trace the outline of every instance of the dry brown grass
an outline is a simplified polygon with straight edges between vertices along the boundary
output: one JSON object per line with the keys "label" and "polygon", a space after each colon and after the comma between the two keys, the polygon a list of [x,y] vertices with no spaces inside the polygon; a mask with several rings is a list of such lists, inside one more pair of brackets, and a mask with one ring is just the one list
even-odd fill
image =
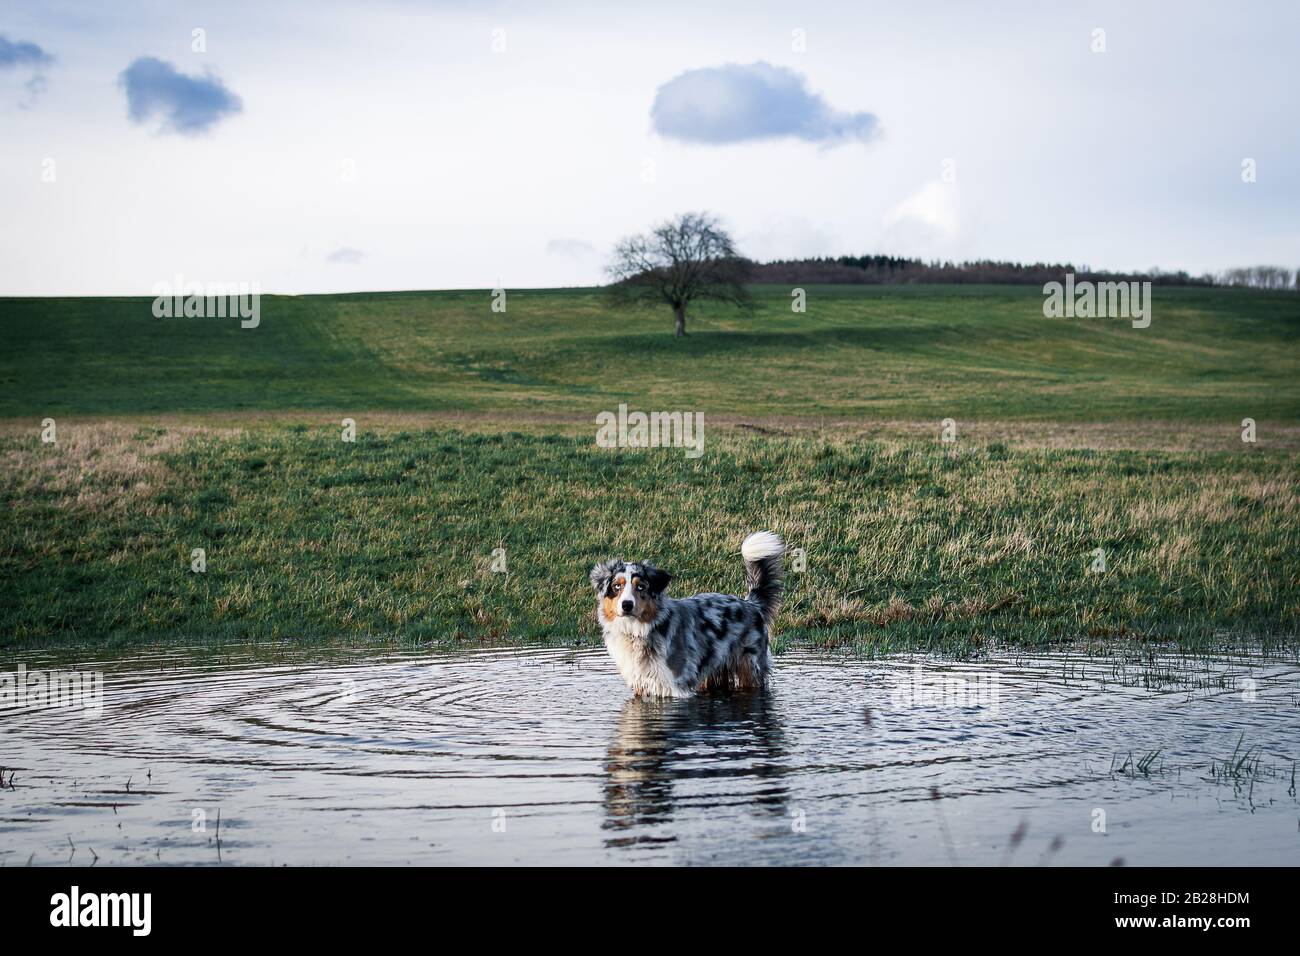
{"label": "dry brown grass", "polygon": [[40,499],[61,508],[93,513],[129,508],[136,514],[149,514],[160,492],[170,478],[161,456],[179,449],[193,435],[212,430],[188,425],[147,431],[123,422],[97,422],[84,424],[58,423],[56,445],[43,444],[37,436],[40,430],[27,426],[34,439],[7,450],[0,457],[0,481],[13,492],[13,507],[21,511]]}
{"label": "dry brown grass", "polygon": [[960,601],[946,601],[942,595],[933,595],[918,607],[894,595],[888,601],[871,603],[853,596],[819,596],[808,612],[785,622],[790,626],[816,628],[845,624],[867,624],[880,628],[911,621],[930,622],[967,620],[984,616],[1014,605],[1021,599],[1015,592],[1006,592],[993,599],[967,598]]}
{"label": "dry brown grass", "polygon": [[[174,431],[209,431],[225,433],[300,424],[310,428],[339,426],[343,418],[354,418],[360,431],[387,432],[454,428],[492,434],[514,431],[530,434],[551,433],[573,436],[595,435],[595,420],[566,413],[514,410],[508,413],[471,411],[412,412],[337,410],[285,412],[243,411],[104,416],[78,416],[71,427],[110,426],[159,428]],[[1300,450],[1300,425],[1260,422],[1256,445],[1242,443],[1239,423],[1227,415],[1223,423],[1135,422],[1078,423],[958,420],[958,445],[964,447],[1001,442],[1015,448],[1063,450],[1067,449],[1201,451],[1238,451],[1249,454],[1269,450]],[[709,432],[912,443],[918,440],[939,440],[939,421],[814,418],[790,416],[741,416],[712,414],[705,408],[705,424]],[[40,429],[31,419],[0,418],[0,435],[36,434]]]}

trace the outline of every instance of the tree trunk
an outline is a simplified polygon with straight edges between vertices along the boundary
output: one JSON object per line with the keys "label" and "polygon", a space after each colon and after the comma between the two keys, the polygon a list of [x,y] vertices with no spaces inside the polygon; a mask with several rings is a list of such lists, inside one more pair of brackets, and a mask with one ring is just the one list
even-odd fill
{"label": "tree trunk", "polygon": [[684,305],[674,307],[674,313],[676,318],[675,337],[683,337],[686,335],[685,326],[686,314]]}

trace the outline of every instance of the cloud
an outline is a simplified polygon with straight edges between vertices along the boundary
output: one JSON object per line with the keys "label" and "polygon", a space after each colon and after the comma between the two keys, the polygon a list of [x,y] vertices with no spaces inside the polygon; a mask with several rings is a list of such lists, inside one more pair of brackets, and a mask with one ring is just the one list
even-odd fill
{"label": "cloud", "polygon": [[358,264],[364,259],[364,253],[360,250],[349,247],[342,247],[327,255],[325,262],[332,264]]}
{"label": "cloud", "polygon": [[908,252],[938,242],[949,242],[957,238],[960,226],[960,199],[956,184],[936,180],[928,183],[916,192],[890,208],[882,218],[890,240],[901,249]]}
{"label": "cloud", "polygon": [[548,241],[546,247],[547,255],[558,255],[576,259],[590,256],[596,253],[595,247],[584,240],[568,238],[558,238]]}
{"label": "cloud", "polygon": [[716,145],[788,137],[832,146],[852,141],[867,142],[879,134],[879,121],[872,113],[842,113],[831,108],[820,96],[807,90],[805,78],[794,71],[762,62],[746,65],[730,64],[719,67],[689,70],[659,87],[651,111],[652,125],[660,135],[685,142]]}
{"label": "cloud", "polygon": [[25,41],[13,42],[0,34],[0,70],[31,68],[32,73],[23,86],[27,97],[19,103],[20,107],[26,109],[46,87],[46,81],[42,68],[54,62],[54,58],[37,44]]}
{"label": "cloud", "polygon": [[22,41],[15,43],[0,34],[0,69],[22,66],[29,66],[37,67],[48,65],[53,62],[53,57],[36,44]]}
{"label": "cloud", "polygon": [[846,244],[835,230],[797,215],[781,214],[767,217],[760,227],[750,230],[740,237],[742,247],[750,258],[760,261],[826,256],[832,257],[843,254]]}
{"label": "cloud", "polygon": [[206,132],[224,116],[240,112],[243,108],[240,99],[228,90],[220,80],[211,74],[202,77],[188,76],[179,72],[170,64],[153,57],[140,57],[119,75],[119,82],[126,92],[131,120],[142,124],[159,113],[163,118],[162,130],[190,135]]}

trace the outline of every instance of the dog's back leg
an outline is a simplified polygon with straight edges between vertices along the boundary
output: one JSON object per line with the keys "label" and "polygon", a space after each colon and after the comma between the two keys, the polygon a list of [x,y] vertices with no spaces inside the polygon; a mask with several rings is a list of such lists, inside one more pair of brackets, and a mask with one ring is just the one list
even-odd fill
{"label": "dog's back leg", "polygon": [[755,641],[747,644],[739,649],[732,669],[735,686],[741,688],[761,688],[766,685],[772,666],[770,653],[767,647],[766,634],[761,637],[761,644]]}

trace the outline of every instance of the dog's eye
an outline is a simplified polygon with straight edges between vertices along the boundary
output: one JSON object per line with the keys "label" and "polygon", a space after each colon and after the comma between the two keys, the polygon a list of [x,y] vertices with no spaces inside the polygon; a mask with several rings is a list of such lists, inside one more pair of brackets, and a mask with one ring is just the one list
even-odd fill
{"label": "dog's eye", "polygon": [[637,591],[644,591],[646,587],[645,582],[638,582],[637,587]]}

